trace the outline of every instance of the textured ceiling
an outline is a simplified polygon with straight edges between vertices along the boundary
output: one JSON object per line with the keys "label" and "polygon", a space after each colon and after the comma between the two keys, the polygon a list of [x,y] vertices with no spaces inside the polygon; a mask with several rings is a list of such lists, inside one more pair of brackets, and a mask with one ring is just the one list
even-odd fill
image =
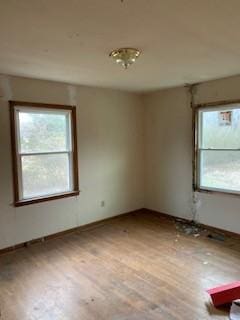
{"label": "textured ceiling", "polygon": [[[240,0],[92,0],[0,0],[0,73],[16,75],[88,85],[116,88],[132,91],[145,91],[214,79],[240,73]],[[137,47],[142,50],[143,54],[135,64],[126,71],[108,57],[110,50],[123,46]]]}

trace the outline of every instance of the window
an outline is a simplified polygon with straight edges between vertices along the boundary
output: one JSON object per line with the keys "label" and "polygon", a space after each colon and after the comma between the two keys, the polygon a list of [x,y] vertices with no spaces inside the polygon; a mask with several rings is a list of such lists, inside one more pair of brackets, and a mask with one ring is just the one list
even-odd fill
{"label": "window", "polygon": [[14,202],[16,206],[28,204],[70,196],[78,195],[78,169],[76,131],[76,111],[75,107],[67,106],[51,105],[10,101],[13,163],[14,193],[15,197]]}
{"label": "window", "polygon": [[240,102],[238,103],[224,103],[213,106],[206,105],[197,107],[195,113],[195,186],[197,190],[216,191],[238,194],[240,193]]}

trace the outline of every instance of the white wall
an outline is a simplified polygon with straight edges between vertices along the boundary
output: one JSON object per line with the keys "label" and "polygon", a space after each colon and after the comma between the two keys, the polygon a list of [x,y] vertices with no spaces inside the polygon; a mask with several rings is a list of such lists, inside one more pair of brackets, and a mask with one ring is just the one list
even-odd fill
{"label": "white wall", "polygon": [[[51,234],[74,227],[144,207],[143,199],[143,106],[139,96],[118,91],[75,86],[59,83],[14,77],[0,76],[0,201],[0,249],[29,240]],[[81,193],[79,197],[69,198],[16,208],[11,205],[13,201],[9,118],[8,99],[24,101],[63,104],[77,104],[77,118],[80,186]],[[101,199],[106,201],[105,207],[100,206]]]}
{"label": "white wall", "polygon": [[[0,249],[19,243],[126,212],[144,207],[166,213],[191,219],[193,206],[192,199],[192,117],[190,105],[190,98],[186,88],[179,88],[160,91],[143,96],[117,91],[78,86],[71,86],[66,84],[15,77],[0,76],[0,220]],[[26,101],[77,105],[77,117],[80,185],[81,193],[79,197],[64,199],[17,208],[12,207],[13,200],[8,99]],[[240,233],[240,198],[226,195],[198,194],[200,204],[197,210],[197,217],[202,223]],[[240,77],[233,77],[199,85],[195,97],[197,103],[240,98]],[[104,199],[107,205],[102,208],[99,203]]]}
{"label": "white wall", "polygon": [[146,160],[146,195],[145,204],[147,208],[170,214],[187,218],[191,217],[191,189],[192,185],[191,166],[191,110],[188,103],[188,96],[185,89],[180,88],[176,89],[161,91],[148,95],[144,97],[145,107],[146,134],[145,138],[147,159]]}
{"label": "white wall", "polygon": [[[186,88],[177,88],[157,92],[144,96],[145,109],[146,151],[147,156],[146,165],[146,207],[151,209],[181,217],[190,218],[192,217],[192,134],[192,115],[190,105],[190,98]],[[229,195],[222,195],[198,193],[197,219],[202,223],[235,232],[240,233],[240,197],[236,197]],[[198,86],[195,96],[195,103],[200,103],[232,99],[240,99],[240,77],[232,77],[224,79],[205,83]]]}

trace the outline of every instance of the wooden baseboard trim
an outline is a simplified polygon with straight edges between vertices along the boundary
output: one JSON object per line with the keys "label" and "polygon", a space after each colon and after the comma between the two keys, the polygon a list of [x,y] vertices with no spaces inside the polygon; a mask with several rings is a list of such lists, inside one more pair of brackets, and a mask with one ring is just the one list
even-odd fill
{"label": "wooden baseboard trim", "polygon": [[66,230],[49,235],[45,236],[25,242],[9,247],[2,249],[0,249],[0,256],[14,251],[25,247],[29,247],[29,246],[34,244],[43,242],[62,237],[62,236],[73,233],[78,232],[82,232],[96,228],[100,227],[109,223],[110,223],[115,220],[120,219],[129,215],[133,215],[143,211],[143,209],[138,209],[140,210],[137,210],[120,214],[117,215],[112,217],[107,218],[94,222],[84,225]]}
{"label": "wooden baseboard trim", "polygon": [[[174,216],[169,214],[156,211],[149,209],[143,208],[137,210],[125,213],[120,214],[112,217],[107,218],[94,222],[84,225],[63,231],[53,234],[22,243],[6,248],[0,250],[0,255],[6,254],[22,248],[27,247],[34,244],[43,242],[62,237],[62,236],[73,233],[78,232],[82,232],[97,228],[112,222],[113,221],[127,216],[136,215],[143,212],[152,214],[158,217],[167,219],[172,221],[176,221],[176,219],[180,219],[189,223],[190,219],[183,218]],[[198,224],[203,228],[211,232],[219,233],[232,238],[240,239],[240,234],[232,232],[222,229],[203,224]]]}
{"label": "wooden baseboard trim", "polygon": [[[199,223],[198,225],[207,230],[211,232],[220,233],[218,234],[223,234],[226,236],[237,239],[240,239],[240,234],[226,230],[219,228],[203,224]],[[157,216],[168,219],[169,220],[176,221],[176,219],[180,219],[183,221],[189,222],[190,220],[191,219],[181,218],[183,217],[178,217],[165,213],[164,213],[149,209],[142,209]]]}

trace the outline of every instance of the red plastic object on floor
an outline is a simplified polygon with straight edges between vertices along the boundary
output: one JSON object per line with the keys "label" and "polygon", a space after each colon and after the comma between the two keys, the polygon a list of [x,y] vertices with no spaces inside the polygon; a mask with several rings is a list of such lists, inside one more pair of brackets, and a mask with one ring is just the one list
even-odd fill
{"label": "red plastic object on floor", "polygon": [[240,281],[238,281],[227,285],[221,286],[207,290],[212,299],[214,306],[220,306],[225,304],[230,303],[234,300],[240,299]]}

